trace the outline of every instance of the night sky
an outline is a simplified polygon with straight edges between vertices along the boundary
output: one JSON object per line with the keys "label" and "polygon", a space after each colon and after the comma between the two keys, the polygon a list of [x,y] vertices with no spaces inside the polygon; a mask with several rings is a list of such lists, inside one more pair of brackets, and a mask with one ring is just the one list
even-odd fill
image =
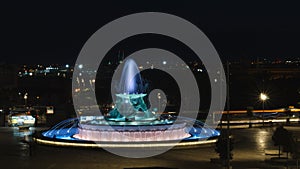
{"label": "night sky", "polygon": [[[27,2],[1,3],[0,8],[1,24],[0,28],[1,32],[1,44],[0,63],[74,63],[79,52],[87,39],[102,26],[111,21],[125,15],[138,12],[153,11],[163,12],[173,14],[186,19],[198,26],[208,37],[212,42],[222,58],[238,59],[240,57],[246,57],[253,58],[260,57],[279,58],[283,59],[288,58],[299,57],[300,21],[299,23],[300,14],[299,5],[294,3],[266,1],[262,2],[258,1],[238,2],[239,1],[223,2],[211,1],[203,3],[195,1],[183,1],[179,2],[169,1],[135,1],[112,1],[100,3],[91,3],[57,2],[53,3]],[[134,42],[130,44],[134,47]],[[118,49],[126,51],[127,49]]]}

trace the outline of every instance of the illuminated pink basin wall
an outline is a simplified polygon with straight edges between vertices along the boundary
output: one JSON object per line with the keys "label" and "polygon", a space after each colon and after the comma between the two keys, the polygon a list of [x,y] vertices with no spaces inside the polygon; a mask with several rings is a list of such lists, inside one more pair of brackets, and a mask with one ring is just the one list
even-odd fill
{"label": "illuminated pink basin wall", "polygon": [[122,130],[118,129],[114,129],[108,126],[104,127],[98,126],[97,127],[90,125],[82,125],[79,129],[79,134],[74,135],[73,137],[83,140],[95,141],[106,142],[142,142],[161,141],[180,140],[186,138],[190,136],[186,131],[185,124],[175,124],[171,126],[173,127],[168,128],[165,126],[147,126],[142,128],[138,128],[134,127],[134,128],[127,127]]}

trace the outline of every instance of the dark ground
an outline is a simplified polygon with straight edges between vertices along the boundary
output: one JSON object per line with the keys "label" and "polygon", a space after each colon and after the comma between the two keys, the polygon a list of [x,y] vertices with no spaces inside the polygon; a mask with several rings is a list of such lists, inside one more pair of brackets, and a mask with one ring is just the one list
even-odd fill
{"label": "dark ground", "polygon": [[[30,131],[20,132],[18,128],[1,127],[0,130],[0,162],[1,168],[14,168],[49,169],[57,168],[62,169],[72,168],[73,169],[104,168],[115,169],[130,168],[153,167],[159,167],[180,168],[184,169],[189,168],[221,168],[221,166],[210,162],[210,158],[217,158],[218,156],[214,151],[214,145],[206,145],[199,148],[187,149],[173,149],[163,154],[154,157],[138,159],[131,159],[118,156],[101,149],[64,148],[60,147],[54,147],[38,145],[34,145],[32,148],[32,153],[30,157],[28,146],[27,144],[21,142],[25,135],[29,134]],[[275,128],[267,127],[265,128],[237,129],[232,130],[233,136],[235,137],[234,152],[233,150],[234,155],[232,163],[233,168],[283,168],[284,166],[267,164],[264,159],[269,159],[273,156],[265,155],[266,152],[275,154],[277,149],[273,144],[271,137]],[[288,130],[293,132],[295,137],[300,137],[300,127],[287,127]],[[38,128],[35,130],[39,130],[42,128]],[[31,131],[36,129],[31,128]]]}

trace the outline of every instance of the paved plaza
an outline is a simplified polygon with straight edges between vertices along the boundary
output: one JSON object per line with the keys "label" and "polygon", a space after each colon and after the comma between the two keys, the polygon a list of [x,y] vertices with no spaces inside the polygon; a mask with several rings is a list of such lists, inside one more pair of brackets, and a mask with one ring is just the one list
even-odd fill
{"label": "paved plaza", "polygon": [[[21,131],[17,128],[2,127],[0,130],[0,168],[23,169],[69,169],[104,169],[145,168],[149,167],[156,168],[178,168],[182,169],[193,168],[203,168],[208,169],[223,168],[218,164],[212,163],[210,158],[216,158],[219,156],[214,151],[214,145],[204,145],[198,148],[184,149],[181,148],[173,149],[163,154],[148,158],[136,159],[121,157],[110,153],[102,149],[88,149],[78,148],[56,147],[37,145],[33,145],[31,153],[30,153],[28,144],[27,144],[22,141],[26,135],[35,130],[41,130],[41,128],[31,128],[30,131]],[[264,161],[273,157],[265,154],[275,154],[277,147],[273,146],[271,138],[276,127],[263,127],[259,128],[255,128],[233,129],[232,132],[235,140],[233,155],[232,168],[285,168],[285,165],[272,165]],[[292,131],[295,137],[300,137],[300,127],[292,126],[286,128],[290,131]],[[288,168],[297,168],[295,166]]]}

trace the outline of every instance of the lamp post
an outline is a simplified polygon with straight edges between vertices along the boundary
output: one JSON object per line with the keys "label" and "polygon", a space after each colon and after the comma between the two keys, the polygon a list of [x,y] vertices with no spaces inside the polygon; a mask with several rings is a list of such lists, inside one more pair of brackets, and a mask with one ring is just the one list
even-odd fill
{"label": "lamp post", "polygon": [[40,103],[40,96],[36,96],[36,100],[37,100],[36,104],[39,105]]}
{"label": "lamp post", "polygon": [[160,112],[160,108],[161,104],[160,106],[161,93],[157,93],[158,103],[158,112]]}
{"label": "lamp post", "polygon": [[263,126],[264,124],[264,108],[265,110],[264,105],[266,100],[270,98],[264,93],[260,93],[260,99],[262,102],[262,107],[263,111],[262,115],[263,113],[262,117],[263,121]]}
{"label": "lamp post", "polygon": [[28,93],[25,93],[24,96],[24,102],[26,108],[27,105]]}

